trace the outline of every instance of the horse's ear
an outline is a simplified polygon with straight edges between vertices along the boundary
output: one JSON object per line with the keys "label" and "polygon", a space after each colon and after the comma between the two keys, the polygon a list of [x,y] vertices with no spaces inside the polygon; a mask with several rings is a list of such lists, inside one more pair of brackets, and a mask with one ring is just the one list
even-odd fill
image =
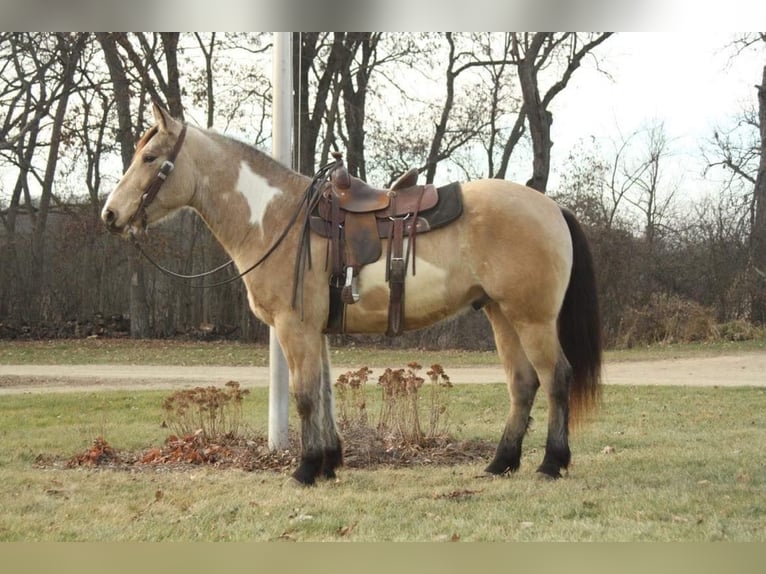
{"label": "horse's ear", "polygon": [[155,120],[161,130],[166,132],[171,131],[171,126],[177,121],[169,114],[170,113],[157,103],[153,102],[152,107]]}

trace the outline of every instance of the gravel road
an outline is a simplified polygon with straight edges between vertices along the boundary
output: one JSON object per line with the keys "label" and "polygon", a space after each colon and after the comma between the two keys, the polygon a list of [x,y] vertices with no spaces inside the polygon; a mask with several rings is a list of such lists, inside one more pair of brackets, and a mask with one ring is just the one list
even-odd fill
{"label": "gravel road", "polygon": [[[89,390],[147,389],[171,389],[223,384],[232,380],[237,381],[244,387],[268,386],[268,369],[261,367],[205,367],[106,365],[0,365],[0,394],[46,392],[67,392]],[[605,384],[637,385],[766,386],[766,353],[753,352],[727,356],[620,362],[607,363],[604,368],[604,380]],[[444,367],[454,383],[496,383],[505,381],[503,370],[498,367],[452,367]],[[339,366],[332,369],[334,378],[350,368]],[[373,367],[373,380],[385,369]]]}

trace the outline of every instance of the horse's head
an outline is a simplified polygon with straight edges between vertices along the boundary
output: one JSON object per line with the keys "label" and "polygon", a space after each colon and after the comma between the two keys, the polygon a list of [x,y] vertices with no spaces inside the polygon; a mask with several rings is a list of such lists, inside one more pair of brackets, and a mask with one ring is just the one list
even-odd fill
{"label": "horse's head", "polygon": [[115,233],[124,233],[141,229],[161,219],[181,207],[188,205],[194,190],[189,159],[184,157],[183,146],[187,129],[182,123],[170,116],[168,112],[155,104],[153,108],[156,124],[147,131],[138,143],[132,162],[114,190],[110,194],[103,208],[101,216],[108,229]]}

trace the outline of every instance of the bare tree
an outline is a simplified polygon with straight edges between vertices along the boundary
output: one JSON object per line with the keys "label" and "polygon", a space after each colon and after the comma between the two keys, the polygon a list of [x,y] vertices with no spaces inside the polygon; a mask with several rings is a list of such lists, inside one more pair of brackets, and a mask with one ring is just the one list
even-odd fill
{"label": "bare tree", "polygon": [[[708,157],[708,167],[722,166],[730,172],[728,186],[735,184],[748,190],[750,219],[749,253],[750,285],[751,298],[750,317],[752,321],[766,325],[766,65],[764,65],[759,84],[755,85],[756,93],[756,104],[741,115],[735,128],[731,130],[718,129],[714,132],[711,152]],[[737,54],[749,49],[766,46],[766,32],[746,34],[734,43]]]}
{"label": "bare tree", "polygon": [[[648,245],[652,246],[655,242],[658,231],[665,229],[670,207],[674,200],[677,189],[677,185],[663,181],[663,169],[673,153],[663,124],[655,122],[641,128],[629,136],[620,147],[615,163],[610,186],[613,198],[622,199],[635,208],[643,220],[643,235]],[[630,156],[624,155],[628,141],[641,147],[638,152]],[[621,179],[615,176],[617,169],[621,172]]]}
{"label": "bare tree", "polygon": [[[550,156],[553,143],[551,137],[551,127],[553,119],[549,107],[555,97],[564,90],[575,71],[580,67],[582,60],[598,46],[611,36],[611,33],[591,34],[584,37],[575,33],[513,33],[510,52],[516,65],[523,98],[522,113],[526,116],[533,149],[533,174],[527,185],[542,192],[546,190],[550,168]],[[541,94],[539,73],[552,64],[555,59],[561,60],[561,72],[547,89]]]}
{"label": "bare tree", "polygon": [[[97,39],[101,45],[111,78],[118,120],[117,140],[120,146],[123,170],[127,170],[132,160],[137,138],[133,126],[131,102],[131,83],[117,44],[123,36],[118,33],[97,33]],[[131,326],[131,337],[144,338],[150,335],[149,309],[147,297],[144,265],[137,252],[128,251],[129,269],[129,303]]]}
{"label": "bare tree", "polygon": [[455,122],[453,115],[455,106],[456,90],[456,84],[460,76],[472,69],[497,64],[496,60],[485,60],[475,58],[472,52],[461,49],[457,42],[454,33],[447,33],[443,34],[449,48],[445,73],[445,93],[440,116],[435,126],[425,166],[426,182],[434,182],[438,162],[450,156],[459,148],[478,135],[486,125],[478,119],[474,122],[465,122],[460,129],[450,128],[450,124]]}
{"label": "bare tree", "polygon": [[77,65],[83,50],[86,36],[74,34],[56,33],[55,38],[57,56],[61,66],[59,90],[60,94],[53,114],[46,166],[41,186],[41,192],[33,236],[33,263],[40,277],[42,276],[43,258],[43,246],[45,238],[45,228],[48,214],[53,195],[54,180],[56,173],[62,134],[67,108],[74,84]]}
{"label": "bare tree", "polygon": [[[754,290],[752,309],[752,319],[761,324],[766,324],[766,64],[762,71],[761,83],[757,86],[760,145],[760,155],[757,174],[755,180],[753,192],[754,213],[751,246],[751,259],[753,267],[761,278],[760,287]],[[766,33],[760,33],[759,38],[766,43]]]}
{"label": "bare tree", "polygon": [[[320,135],[324,129],[326,144],[332,140],[338,113],[337,107],[339,94],[338,77],[341,69],[346,68],[353,54],[344,44],[345,33],[300,33],[293,36],[294,75],[296,152],[299,156],[296,164],[300,173],[313,174],[315,165],[317,145]],[[320,163],[326,161],[327,147],[323,147]]]}

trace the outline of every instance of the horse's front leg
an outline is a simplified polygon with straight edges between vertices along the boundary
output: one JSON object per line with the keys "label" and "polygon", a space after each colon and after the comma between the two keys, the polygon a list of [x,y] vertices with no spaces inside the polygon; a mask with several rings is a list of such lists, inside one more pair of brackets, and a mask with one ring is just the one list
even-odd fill
{"label": "horse's front leg", "polygon": [[323,474],[328,477],[334,477],[334,470],[342,460],[340,443],[336,429],[332,405],[327,396],[332,391],[329,380],[329,364],[324,368],[325,343],[324,337],[319,330],[308,329],[307,325],[290,320],[277,321],[276,331],[287,360],[290,373],[291,389],[300,419],[301,429],[301,456],[299,466],[292,475],[298,482],[308,485],[313,484],[317,476]]}
{"label": "horse's front leg", "polygon": [[324,423],[323,428],[325,432],[324,442],[325,446],[322,472],[326,478],[335,478],[335,469],[342,465],[343,461],[342,443],[337,429],[333,389],[333,382],[331,374],[331,367],[327,337],[323,335],[321,357],[322,362],[321,375],[321,399],[324,416]]}

